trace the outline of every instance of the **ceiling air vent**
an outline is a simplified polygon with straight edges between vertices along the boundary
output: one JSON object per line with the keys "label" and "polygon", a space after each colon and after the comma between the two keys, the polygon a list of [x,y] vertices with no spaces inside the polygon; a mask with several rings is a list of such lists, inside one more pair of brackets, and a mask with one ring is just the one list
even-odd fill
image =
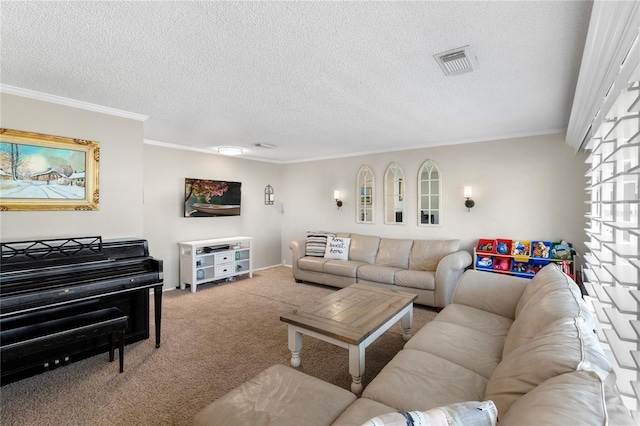
{"label": "ceiling air vent", "polygon": [[254,146],[261,148],[272,149],[276,147],[276,145],[265,143],[255,143]]}
{"label": "ceiling air vent", "polygon": [[459,48],[451,50],[434,55],[435,58],[443,70],[446,76],[451,76],[473,71],[477,66],[477,62],[475,56],[470,51],[470,46],[464,46]]}

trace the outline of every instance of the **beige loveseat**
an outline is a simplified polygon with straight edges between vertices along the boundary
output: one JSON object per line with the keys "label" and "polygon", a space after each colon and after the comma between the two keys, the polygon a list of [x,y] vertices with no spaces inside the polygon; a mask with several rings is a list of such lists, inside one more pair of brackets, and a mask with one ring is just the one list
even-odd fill
{"label": "beige loveseat", "polygon": [[307,239],[292,241],[289,246],[292,251],[293,277],[299,282],[305,281],[333,286],[342,288],[355,283],[367,284],[417,294],[418,298],[415,303],[440,308],[450,303],[455,285],[467,266],[471,265],[472,257],[467,251],[459,251],[460,240],[422,240],[382,238],[375,236],[357,234],[337,233],[336,237],[349,238],[348,260],[338,260],[308,255]]}
{"label": "beige loveseat", "polygon": [[593,319],[575,283],[553,265],[548,265],[531,280],[471,270],[464,273],[456,288],[452,303],[443,309],[434,320],[419,330],[369,384],[359,398],[343,389],[282,365],[273,366],[203,409],[195,418],[196,425],[239,424],[266,425],[361,425],[372,418],[385,416],[398,410],[435,412],[436,408],[466,401],[493,401],[498,409],[499,425],[627,425],[634,424],[614,385],[614,373],[593,332]]}

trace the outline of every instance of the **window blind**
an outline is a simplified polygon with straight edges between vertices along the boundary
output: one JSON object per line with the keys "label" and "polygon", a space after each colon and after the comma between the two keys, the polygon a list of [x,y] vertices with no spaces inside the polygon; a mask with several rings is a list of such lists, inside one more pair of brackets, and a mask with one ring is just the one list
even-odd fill
{"label": "window blind", "polygon": [[585,286],[598,321],[596,332],[608,355],[616,373],[618,388],[637,423],[640,424],[640,236],[639,205],[640,153],[640,43],[636,30],[636,37],[600,107],[591,126],[592,130],[591,137],[583,148],[589,152],[586,190],[590,199],[586,230],[588,251],[585,255],[585,264],[583,271]]}

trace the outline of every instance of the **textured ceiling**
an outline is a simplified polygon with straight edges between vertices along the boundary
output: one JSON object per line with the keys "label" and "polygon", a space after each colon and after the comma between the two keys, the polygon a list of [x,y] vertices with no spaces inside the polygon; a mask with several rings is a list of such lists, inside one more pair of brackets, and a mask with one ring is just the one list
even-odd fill
{"label": "textured ceiling", "polygon": [[[231,145],[246,148],[246,157],[279,162],[289,162],[566,131],[592,4],[580,1],[308,2],[34,2],[1,1],[1,84],[150,116],[144,123],[144,139],[201,148]],[[432,56],[437,53],[470,44],[480,65],[474,72],[446,78]],[[256,142],[276,145],[276,149],[255,148]]]}

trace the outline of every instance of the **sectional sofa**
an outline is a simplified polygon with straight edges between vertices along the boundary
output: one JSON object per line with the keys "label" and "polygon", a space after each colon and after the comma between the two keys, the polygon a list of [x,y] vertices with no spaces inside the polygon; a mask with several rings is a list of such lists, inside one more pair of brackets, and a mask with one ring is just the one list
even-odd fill
{"label": "sectional sofa", "polygon": [[[396,239],[368,235],[343,233],[311,233],[306,239],[292,241],[289,246],[292,251],[292,263],[293,275],[297,282],[307,281],[341,288],[356,283],[362,283],[412,293],[419,296],[415,303],[442,309],[450,303],[455,285],[467,266],[473,261],[469,252],[459,250],[460,240],[454,239],[448,240]],[[318,251],[315,243],[323,237],[328,238],[335,236],[346,241],[347,246],[344,259],[326,258],[324,246]]]}
{"label": "sectional sofa", "polygon": [[615,386],[615,375],[593,331],[593,319],[576,284],[553,264],[544,268],[531,280],[471,270],[465,272],[457,285],[452,302],[412,337],[403,348],[365,388],[360,398],[348,391],[283,365],[274,365],[203,409],[195,418],[195,425],[247,424],[258,425],[333,425],[338,426],[385,425],[397,419],[397,411],[412,412],[412,416],[450,418],[464,419],[480,415],[481,419],[462,421],[463,424],[495,425],[497,416],[500,425],[635,425]]}

